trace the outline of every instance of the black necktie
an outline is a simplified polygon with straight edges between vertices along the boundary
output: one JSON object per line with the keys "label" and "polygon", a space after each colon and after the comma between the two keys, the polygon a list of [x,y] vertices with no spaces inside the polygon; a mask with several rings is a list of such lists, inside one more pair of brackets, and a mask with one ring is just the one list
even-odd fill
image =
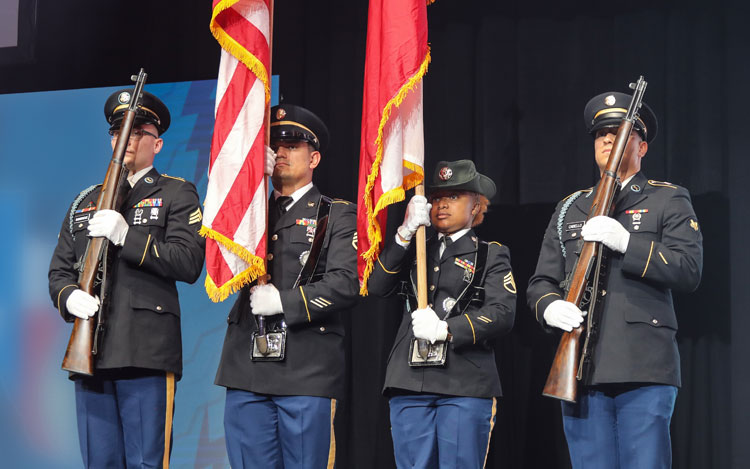
{"label": "black necktie", "polygon": [[442,237],[440,241],[441,243],[444,247],[442,248],[441,257],[445,254],[445,252],[449,246],[453,243],[453,241],[451,237],[446,235]]}
{"label": "black necktie", "polygon": [[286,212],[289,205],[293,202],[293,198],[290,196],[281,196],[276,199],[276,203],[280,214],[282,214]]}

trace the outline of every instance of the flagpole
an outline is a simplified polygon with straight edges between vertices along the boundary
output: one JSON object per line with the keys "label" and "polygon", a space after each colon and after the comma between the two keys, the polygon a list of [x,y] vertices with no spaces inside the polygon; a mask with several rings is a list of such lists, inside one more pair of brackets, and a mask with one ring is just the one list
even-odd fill
{"label": "flagpole", "polygon": [[[273,32],[274,0],[269,0],[269,43],[268,76],[269,90],[271,89],[272,81],[272,66]],[[261,315],[257,316],[258,329],[258,333],[256,337],[256,344],[259,352],[264,355],[268,353],[265,321],[265,317]],[[268,238],[269,229],[268,218],[269,207],[268,203],[269,183],[269,176],[264,174],[264,187],[266,210],[265,208],[266,220],[266,254],[268,254],[269,247]],[[264,120],[265,136],[265,145],[270,147],[270,132],[271,104],[270,99],[266,102]],[[265,276],[259,276],[257,283],[259,285],[265,285],[268,279],[267,264],[267,256],[263,259]],[[264,162],[263,166],[265,169],[265,147],[263,154]]]}
{"label": "flagpole", "polygon": [[[417,304],[419,309],[423,309],[428,306],[427,283],[426,246],[426,236],[425,231],[426,229],[424,225],[420,225],[416,233],[416,247],[417,269]],[[427,358],[429,350],[429,344],[427,340],[422,339],[418,339],[418,353],[423,359]],[[415,187],[415,195],[424,196],[425,192],[423,182]]]}

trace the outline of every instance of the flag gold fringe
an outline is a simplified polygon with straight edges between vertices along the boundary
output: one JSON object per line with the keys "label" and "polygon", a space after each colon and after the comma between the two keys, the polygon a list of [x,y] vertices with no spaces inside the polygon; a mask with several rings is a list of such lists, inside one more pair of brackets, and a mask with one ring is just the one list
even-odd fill
{"label": "flag gold fringe", "polygon": [[213,35],[222,48],[231,54],[240,61],[253,73],[264,83],[265,98],[266,107],[270,101],[270,84],[267,70],[265,66],[259,59],[233,38],[221,27],[217,21],[217,17],[224,11],[230,8],[240,0],[222,0],[214,7],[210,23],[210,29]]}
{"label": "flag gold fringe", "polygon": [[205,282],[205,288],[210,299],[214,302],[221,302],[244,286],[250,283],[259,277],[265,274],[265,264],[263,259],[249,252],[247,249],[214,230],[204,225],[200,229],[199,234],[204,237],[212,239],[221,244],[231,252],[249,264],[248,268],[242,272],[234,276],[231,280],[218,287],[208,273]]}
{"label": "flag gold fringe", "polygon": [[384,108],[378,130],[378,136],[375,143],[377,148],[376,156],[367,179],[364,196],[364,203],[367,211],[368,223],[367,233],[370,244],[369,249],[362,254],[365,264],[360,291],[360,295],[364,296],[368,295],[367,282],[373,269],[374,261],[379,253],[379,248],[382,241],[382,230],[376,218],[379,212],[388,205],[404,200],[406,191],[421,183],[424,178],[424,171],[422,167],[404,162],[405,166],[413,171],[406,178],[402,186],[391,190],[383,194],[378,200],[374,209],[370,200],[370,195],[373,190],[382,163],[384,147],[383,142],[383,134],[385,126],[389,120],[393,107],[399,107],[409,92],[413,89],[426,73],[431,59],[429,46],[426,55],[417,72],[407,80],[394,97],[390,99]]}

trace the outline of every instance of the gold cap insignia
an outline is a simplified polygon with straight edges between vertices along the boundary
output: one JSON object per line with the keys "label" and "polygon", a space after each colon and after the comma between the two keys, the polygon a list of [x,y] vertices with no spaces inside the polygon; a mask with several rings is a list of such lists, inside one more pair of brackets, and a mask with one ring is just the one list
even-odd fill
{"label": "gold cap insignia", "polygon": [[121,104],[127,104],[130,102],[131,96],[129,92],[126,91],[121,93],[118,96],[118,102]]}
{"label": "gold cap insignia", "polygon": [[283,119],[286,115],[286,111],[282,108],[278,108],[276,112],[276,119],[279,120]]}
{"label": "gold cap insignia", "polygon": [[452,169],[446,166],[446,167],[441,168],[439,175],[440,179],[444,181],[448,181],[452,176],[453,174]]}
{"label": "gold cap insignia", "polygon": [[604,101],[605,105],[609,106],[613,106],[616,102],[616,98],[612,95],[608,95],[605,99]]}

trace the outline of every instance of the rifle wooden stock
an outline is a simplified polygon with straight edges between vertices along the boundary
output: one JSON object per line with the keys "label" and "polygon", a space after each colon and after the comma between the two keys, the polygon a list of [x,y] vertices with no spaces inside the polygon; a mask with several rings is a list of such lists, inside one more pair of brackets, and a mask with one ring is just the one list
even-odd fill
{"label": "rifle wooden stock", "polygon": [[[607,163],[596,189],[596,193],[587,220],[596,216],[608,216],[611,212],[614,197],[618,187],[617,175],[637,112],[640,107],[646,83],[641,75],[637,84],[631,86],[636,90],[627,113],[621,122]],[[571,402],[577,402],[578,372],[580,365],[581,339],[585,323],[569,332],[564,332],[559,345],[543,391],[543,395]],[[574,268],[568,292],[565,299],[579,307],[595,264],[601,254],[602,248],[601,244],[596,242],[584,242],[579,258]],[[593,297],[590,304],[595,305]]]}
{"label": "rifle wooden stock", "polygon": [[[123,163],[135,117],[138,103],[146,76],[142,68],[134,91],[130,108],[125,112],[118,137],[97,202],[97,210],[111,209],[117,211],[117,197],[123,172]],[[62,364],[63,370],[90,376],[94,374],[94,335],[97,323],[96,316],[102,314],[101,307],[94,317],[87,319],[76,318]],[[79,288],[92,296],[96,296],[95,285],[100,265],[109,240],[102,237],[90,238],[84,258],[81,273],[79,277]]]}

